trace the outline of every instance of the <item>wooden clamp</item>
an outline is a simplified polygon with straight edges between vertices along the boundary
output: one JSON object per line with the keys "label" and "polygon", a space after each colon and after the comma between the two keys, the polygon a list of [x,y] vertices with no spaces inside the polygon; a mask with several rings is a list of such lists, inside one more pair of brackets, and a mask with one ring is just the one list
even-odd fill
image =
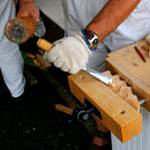
{"label": "wooden clamp", "polygon": [[142,129],[142,118],[141,114],[132,107],[127,103],[117,94],[111,89],[87,73],[83,71],[80,72],[74,75],[70,75],[68,78],[70,89],[73,94],[80,102],[80,103],[84,105],[86,101],[87,101],[92,104],[92,106],[96,108],[100,113],[102,118],[102,121],[106,128],[108,129],[115,135],[123,142],[125,142],[129,140],[140,133]]}

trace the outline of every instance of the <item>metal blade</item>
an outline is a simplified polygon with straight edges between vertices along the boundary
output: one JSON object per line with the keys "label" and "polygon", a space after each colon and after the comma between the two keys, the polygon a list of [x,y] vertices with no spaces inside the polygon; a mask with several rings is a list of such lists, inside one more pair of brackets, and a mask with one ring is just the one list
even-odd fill
{"label": "metal blade", "polygon": [[83,68],[83,70],[87,72],[94,77],[107,85],[110,85],[112,82],[112,78],[97,71],[93,69],[89,68]]}

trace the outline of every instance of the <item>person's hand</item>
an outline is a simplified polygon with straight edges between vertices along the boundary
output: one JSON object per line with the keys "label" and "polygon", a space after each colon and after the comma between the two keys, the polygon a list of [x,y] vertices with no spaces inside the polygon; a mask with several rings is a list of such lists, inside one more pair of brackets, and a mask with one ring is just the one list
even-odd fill
{"label": "person's hand", "polygon": [[54,47],[47,53],[45,53],[44,58],[46,60],[51,63],[52,63],[57,67],[66,72],[72,73],[76,73],[82,69],[84,67],[85,67],[88,61],[88,59],[91,53],[90,49],[88,47],[82,38],[79,34],[75,34],[74,36],[70,36],[62,39],[58,41],[54,44]]}
{"label": "person's hand", "polygon": [[19,6],[19,10],[17,16],[18,17],[26,17],[30,16],[34,18],[33,19],[37,22],[41,19],[39,19],[39,10],[34,1],[35,0],[20,0]]}
{"label": "person's hand", "polygon": [[145,52],[146,50],[146,54],[149,58],[150,56],[150,34],[149,34],[145,36],[146,45],[144,47],[143,45]]}
{"label": "person's hand", "polygon": [[150,44],[150,34],[149,34],[145,36],[145,40],[149,46]]}

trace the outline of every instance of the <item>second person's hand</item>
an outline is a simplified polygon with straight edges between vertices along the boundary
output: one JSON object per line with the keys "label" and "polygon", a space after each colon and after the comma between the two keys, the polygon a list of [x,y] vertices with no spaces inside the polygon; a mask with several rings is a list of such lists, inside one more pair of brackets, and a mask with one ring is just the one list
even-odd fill
{"label": "second person's hand", "polygon": [[32,18],[36,21],[34,22],[38,22],[40,20],[39,17],[40,19],[39,14],[39,9],[36,5],[34,1],[35,0],[19,0],[19,10],[17,14],[17,17],[29,17],[27,16],[34,17]]}

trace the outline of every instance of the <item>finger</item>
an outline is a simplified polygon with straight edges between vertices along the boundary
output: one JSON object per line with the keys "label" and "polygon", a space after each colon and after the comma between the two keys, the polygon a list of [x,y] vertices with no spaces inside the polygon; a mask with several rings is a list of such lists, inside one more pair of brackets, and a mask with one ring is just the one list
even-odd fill
{"label": "finger", "polygon": [[25,17],[30,16],[28,15],[30,14],[25,11],[20,10],[17,14],[18,19],[20,17]]}
{"label": "finger", "polygon": [[30,13],[30,17],[31,15],[37,23],[38,22],[40,21],[40,17],[38,16],[40,16],[39,11],[39,9],[37,9],[33,11]]}
{"label": "finger", "polygon": [[60,58],[61,59],[59,52],[60,52],[58,48],[57,50],[57,46],[56,46],[52,48],[50,52],[47,53],[47,57],[49,61],[54,62],[55,62],[57,58]]}
{"label": "finger", "polygon": [[56,67],[61,68],[63,65],[62,61],[60,61],[62,60],[58,58],[53,62]]}
{"label": "finger", "polygon": [[64,63],[61,67],[61,70],[65,71],[63,72],[68,72],[69,69],[68,68]]}
{"label": "finger", "polygon": [[70,68],[72,69],[68,70],[69,73],[74,74],[80,71],[82,69],[78,68]]}

